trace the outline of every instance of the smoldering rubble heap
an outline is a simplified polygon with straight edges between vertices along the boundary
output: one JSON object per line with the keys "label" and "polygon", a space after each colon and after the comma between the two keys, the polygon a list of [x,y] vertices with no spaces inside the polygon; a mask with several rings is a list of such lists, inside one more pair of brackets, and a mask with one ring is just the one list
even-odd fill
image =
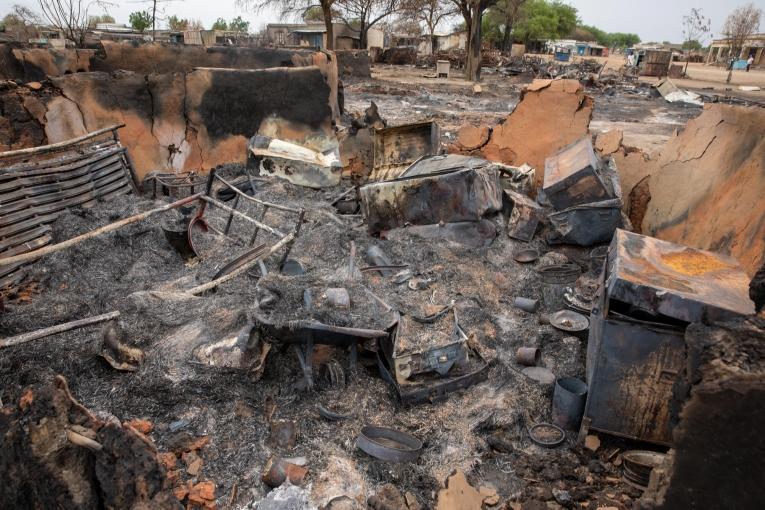
{"label": "smoldering rubble heap", "polygon": [[[164,131],[172,123],[159,122],[152,142],[160,151],[140,153],[142,171],[137,174],[130,155],[143,145],[133,138],[126,149],[115,134],[120,126],[71,138],[63,143],[0,153],[0,500],[8,508],[486,509],[487,508],[672,508],[678,501],[719,501],[710,490],[720,483],[742,509],[753,502],[736,480],[715,480],[715,471],[700,459],[713,454],[729,470],[739,466],[756,471],[756,447],[745,453],[735,448],[736,437],[755,442],[759,414],[730,395],[743,393],[753,404],[763,400],[762,260],[751,258],[752,246],[710,250],[693,242],[697,224],[685,224],[684,239],[671,225],[629,221],[662,215],[644,202],[641,216],[628,208],[638,202],[634,189],[671,179],[670,169],[634,165],[620,137],[600,136],[594,148],[588,126],[594,103],[577,80],[535,80],[513,113],[494,126],[465,126],[445,152],[442,131],[434,120],[394,126],[372,104],[364,115],[333,115],[339,106],[327,55],[295,54],[293,62],[319,62],[288,73],[312,110],[261,103],[256,127],[236,116],[237,126],[212,125],[220,121],[193,89],[185,91],[193,104],[187,123],[211,124],[197,135],[204,144],[181,156],[190,136],[184,128],[176,156],[215,160],[201,173],[187,171],[193,160],[171,161],[157,155],[164,150]],[[741,164],[730,169],[732,193],[740,182],[756,183],[757,142],[700,148],[679,134],[662,157],[683,171],[688,160],[711,169],[733,150]],[[738,120],[765,125],[755,114],[709,109],[691,127],[706,136],[716,117],[725,130]],[[684,197],[690,218],[711,201],[711,186],[695,183],[699,201]],[[275,81],[269,69],[225,75],[228,79]],[[51,90],[46,109],[69,99]],[[666,232],[666,240],[640,234],[653,228]],[[539,120],[569,118],[563,129]],[[150,161],[163,160],[161,170],[144,172]],[[126,88],[135,85],[127,76],[112,78]],[[521,60],[498,60],[497,66],[520,66]],[[748,255],[743,269],[731,252]],[[88,120],[90,99],[77,115]],[[193,72],[220,79],[215,69]]]}

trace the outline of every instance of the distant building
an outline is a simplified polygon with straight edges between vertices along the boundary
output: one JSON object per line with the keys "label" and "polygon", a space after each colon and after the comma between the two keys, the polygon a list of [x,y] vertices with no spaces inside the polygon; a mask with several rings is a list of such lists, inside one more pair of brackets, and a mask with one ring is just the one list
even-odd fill
{"label": "distant building", "polygon": [[[302,47],[320,49],[325,49],[327,45],[326,28],[324,23],[316,23],[294,24],[273,23],[266,26],[266,40],[267,44],[278,47]],[[360,32],[343,23],[333,23],[334,48],[339,50],[360,49]],[[367,49],[373,47],[383,47],[383,32],[373,27],[367,31]]]}
{"label": "distant building", "polygon": [[436,33],[435,36],[437,44],[437,51],[464,50],[467,48],[467,41],[468,35],[467,31],[456,31],[449,33]]}
{"label": "distant building", "polygon": [[[740,52],[736,57],[740,60],[747,60],[751,55],[754,59],[754,65],[761,65],[765,64],[765,60],[762,55],[765,51],[765,33],[751,35],[745,42]],[[712,40],[707,57],[707,63],[721,62],[725,62],[730,59],[732,48],[732,43],[731,39],[725,38]]]}

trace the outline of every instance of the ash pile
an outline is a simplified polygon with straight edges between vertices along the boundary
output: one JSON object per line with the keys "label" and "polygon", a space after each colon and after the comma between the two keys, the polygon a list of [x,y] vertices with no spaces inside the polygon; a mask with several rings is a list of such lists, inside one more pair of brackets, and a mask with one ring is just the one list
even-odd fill
{"label": "ash pile", "polygon": [[[258,133],[248,143],[249,164],[220,166],[207,174],[151,174],[132,191],[89,199],[85,208],[63,202],[34,245],[17,244],[0,261],[15,278],[3,291],[2,331],[2,464],[10,475],[0,498],[11,505],[111,508],[436,509],[627,507],[660,501],[659,483],[670,486],[687,476],[694,445],[672,438],[676,427],[693,430],[698,414],[681,423],[680,411],[698,377],[744,379],[740,373],[715,373],[712,349],[698,340],[703,322],[733,321],[716,335],[754,338],[763,330],[748,295],[749,278],[732,258],[636,234],[623,215],[620,182],[614,160],[595,155],[589,135],[548,155],[542,177],[531,165],[512,166],[473,155],[443,154],[438,124],[424,123],[376,128],[368,146],[357,152],[366,165],[362,174],[344,175],[342,140],[311,148]],[[27,174],[3,175],[18,201],[27,187],[40,191]],[[693,379],[683,368],[690,351],[704,354]],[[19,215],[3,213],[2,226],[24,232]],[[43,190],[38,206],[58,201]],[[42,472],[55,490],[43,491]],[[71,165],[42,174],[72,172]]]}

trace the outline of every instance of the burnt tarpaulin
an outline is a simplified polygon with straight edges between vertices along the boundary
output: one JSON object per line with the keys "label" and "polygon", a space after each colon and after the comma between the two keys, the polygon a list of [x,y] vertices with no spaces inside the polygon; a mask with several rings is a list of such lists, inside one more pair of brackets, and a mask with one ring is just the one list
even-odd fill
{"label": "burnt tarpaulin", "polygon": [[528,242],[532,239],[537,229],[540,220],[542,216],[542,207],[532,199],[520,193],[505,189],[504,193],[508,199],[511,208],[509,216],[507,229],[509,237],[523,241]]}
{"label": "burnt tarpaulin", "polygon": [[615,197],[614,187],[611,181],[611,176],[606,174],[599,158],[595,155],[589,135],[566,147],[554,155],[545,160],[545,166],[543,191],[547,199],[557,211],[578,205],[607,200]]}
{"label": "burnt tarpaulin", "polygon": [[672,445],[672,430],[677,422],[680,405],[684,399],[687,383],[683,374],[687,362],[684,334],[687,323],[723,319],[754,313],[754,307],[747,295],[748,279],[736,261],[728,257],[671,243],[617,229],[609,250],[606,269],[601,276],[600,289],[591,313],[587,353],[587,379],[589,390],[583,423],[584,427],[621,436],[667,445]]}
{"label": "burnt tarpaulin", "polygon": [[426,225],[472,221],[477,222],[487,215],[500,211],[502,207],[502,191],[499,180],[499,172],[494,164],[480,158],[456,155],[443,155],[425,159],[414,164],[399,178],[384,182],[367,184],[360,189],[363,213],[368,223],[368,231],[372,234],[409,225]]}

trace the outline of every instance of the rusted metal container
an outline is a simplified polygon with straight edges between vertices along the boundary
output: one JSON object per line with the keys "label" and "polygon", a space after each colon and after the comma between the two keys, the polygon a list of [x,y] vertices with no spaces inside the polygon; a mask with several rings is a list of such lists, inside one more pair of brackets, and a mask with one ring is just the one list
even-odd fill
{"label": "rusted metal container", "polygon": [[507,227],[509,237],[523,241],[528,242],[533,238],[537,229],[542,213],[542,208],[532,199],[519,193],[507,189],[503,191],[509,200],[512,207],[509,217]]}
{"label": "rusted metal container", "polygon": [[691,248],[624,231],[617,230],[609,250],[596,303],[591,312],[587,354],[587,381],[589,389],[582,427],[625,437],[671,446],[672,432],[687,384],[682,375],[686,362],[684,331],[689,322],[722,320],[753,313],[754,307],[747,294],[749,279],[734,259],[721,255]]}
{"label": "rusted metal container", "polygon": [[543,190],[546,197],[556,210],[563,210],[574,206],[607,200],[615,197],[613,187],[606,177],[602,175],[601,164],[593,149],[590,137],[586,136],[564,148],[554,155],[545,160],[545,168]]}
{"label": "rusted metal container", "polygon": [[533,347],[520,347],[516,353],[516,362],[524,366],[536,366],[539,362],[541,357],[541,353],[539,348]]}
{"label": "rusted metal container", "polygon": [[367,221],[369,234],[410,225],[427,225],[481,220],[485,215],[500,211],[502,207],[502,192],[499,182],[499,173],[494,164],[480,158],[455,155],[442,155],[422,160],[407,170],[401,177],[391,181],[367,184],[359,189],[362,205],[362,212]]}
{"label": "rusted metal container", "polygon": [[562,264],[560,265],[548,266],[538,270],[542,281],[542,301],[548,311],[557,311],[565,308],[564,295],[566,288],[573,287],[575,283],[581,274],[581,268],[575,264]]}
{"label": "rusted metal container", "polygon": [[425,157],[437,155],[440,149],[440,128],[434,121],[427,121],[384,128],[374,131],[373,168],[369,178],[370,181],[383,181],[397,178],[415,162]]}

